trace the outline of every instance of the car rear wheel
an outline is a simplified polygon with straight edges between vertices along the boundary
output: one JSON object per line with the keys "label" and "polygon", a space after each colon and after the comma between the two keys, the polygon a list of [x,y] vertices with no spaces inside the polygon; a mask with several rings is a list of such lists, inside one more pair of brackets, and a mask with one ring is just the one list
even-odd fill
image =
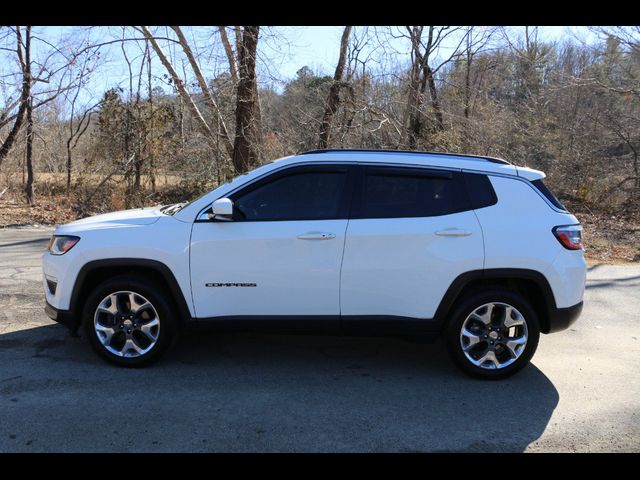
{"label": "car rear wheel", "polygon": [[176,327],[175,310],[168,299],[170,298],[161,286],[149,279],[141,277],[118,276],[104,282],[97,287],[88,298],[83,314],[83,321],[86,333],[94,350],[104,359],[119,366],[142,366],[157,360],[174,341]]}
{"label": "car rear wheel", "polygon": [[527,365],[535,352],[540,334],[539,323],[536,313],[524,297],[518,293],[507,289],[496,289],[489,291],[479,292],[463,299],[454,312],[445,334],[445,340],[452,359],[465,373],[478,378],[499,379],[512,375]]}

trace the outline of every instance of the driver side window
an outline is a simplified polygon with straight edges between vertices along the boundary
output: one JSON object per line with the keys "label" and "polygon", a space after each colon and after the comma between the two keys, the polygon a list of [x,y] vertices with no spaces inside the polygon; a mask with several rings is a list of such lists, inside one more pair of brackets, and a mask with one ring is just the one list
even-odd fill
{"label": "driver side window", "polygon": [[241,192],[234,202],[237,219],[241,221],[273,221],[296,220],[315,220],[340,218],[340,207],[347,177],[347,171],[331,170],[325,171],[299,171],[280,177],[251,189],[247,192]]}

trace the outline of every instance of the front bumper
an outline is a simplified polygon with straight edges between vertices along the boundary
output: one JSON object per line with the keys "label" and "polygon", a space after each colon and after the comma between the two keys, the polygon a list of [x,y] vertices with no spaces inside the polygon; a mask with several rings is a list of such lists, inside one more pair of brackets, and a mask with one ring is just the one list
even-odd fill
{"label": "front bumper", "polygon": [[74,332],[78,329],[79,323],[69,310],[59,310],[57,309],[47,302],[44,309],[48,317],[57,322],[68,327]]}
{"label": "front bumper", "polygon": [[572,306],[565,308],[557,308],[553,309],[549,317],[549,331],[543,333],[552,333],[565,330],[577,320],[581,313],[583,308],[583,303],[582,301]]}

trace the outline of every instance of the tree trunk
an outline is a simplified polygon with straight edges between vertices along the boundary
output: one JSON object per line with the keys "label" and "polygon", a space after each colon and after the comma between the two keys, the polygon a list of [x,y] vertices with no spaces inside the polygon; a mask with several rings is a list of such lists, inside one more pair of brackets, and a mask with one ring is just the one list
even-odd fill
{"label": "tree trunk", "polygon": [[[131,125],[132,121],[131,122],[132,115],[130,102],[128,100],[126,104],[125,129],[123,150],[123,158],[128,158],[131,150],[130,146],[132,129]],[[123,180],[126,184],[125,205],[125,209],[131,208],[131,203],[133,191],[133,186],[131,182],[131,168],[124,171]],[[137,159],[135,153],[131,156],[134,158],[134,164]]]}
{"label": "tree trunk", "polygon": [[406,146],[410,149],[415,149],[417,145],[419,136],[421,129],[420,106],[422,102],[422,96],[421,91],[424,87],[421,88],[421,66],[423,61],[423,57],[420,50],[420,45],[422,34],[422,27],[418,26],[411,28],[407,27],[411,41],[412,64],[409,74],[409,81],[407,99],[407,103],[404,115],[403,124],[404,133],[401,142],[401,146]]}
{"label": "tree trunk", "polygon": [[241,45],[239,52],[239,80],[237,88],[236,121],[236,131],[233,154],[233,163],[236,173],[243,173],[260,160],[261,135],[260,114],[255,67],[259,30],[260,26],[245,26],[242,36]]}
{"label": "tree trunk", "polygon": [[346,57],[349,37],[352,26],[346,26],[343,32],[341,40],[339,58],[330,90],[326,101],[326,105],[322,122],[320,128],[318,148],[323,149],[328,148],[333,117],[339,106],[340,100],[339,95],[346,61]]}
{"label": "tree trunk", "polygon": [[[17,26],[16,29],[17,44],[16,51],[22,69],[23,75],[21,96],[19,109],[13,125],[5,140],[0,147],[0,167],[4,159],[10,151],[17,137],[24,120],[25,114],[30,97],[30,89],[31,85],[30,68],[25,60],[23,53],[21,27]],[[30,62],[30,33],[30,26],[26,27],[27,36],[26,40],[27,50],[25,53]]]}
{"label": "tree trunk", "polygon": [[439,101],[433,73],[427,65],[424,73],[427,78],[431,100],[431,104],[434,111],[434,115],[436,120],[436,129],[440,131],[444,130],[443,116]]}
{"label": "tree trunk", "polygon": [[471,72],[472,56],[470,51],[468,49],[467,56],[465,66],[465,75],[464,98],[464,115],[465,119],[468,119],[470,114],[471,84]]}
{"label": "tree trunk", "polygon": [[26,110],[26,122],[27,120],[26,129],[26,161],[27,177],[24,189],[27,201],[29,205],[34,205],[33,192],[34,173],[33,170],[33,131],[32,102],[32,98],[30,98]]}
{"label": "tree trunk", "polygon": [[138,139],[136,143],[136,154],[135,152],[136,158],[134,164],[134,186],[136,190],[139,190],[141,183],[142,164],[143,160],[142,154],[140,134],[138,132]]}
{"label": "tree trunk", "polygon": [[150,121],[150,129],[151,141],[147,143],[149,162],[149,175],[152,191],[154,194],[156,191],[156,182],[154,156],[154,147],[155,143],[153,138],[154,132],[155,116],[153,100],[152,77],[152,60],[151,55],[148,55],[147,60],[148,61],[147,68],[148,93],[149,97]]}
{"label": "tree trunk", "polygon": [[426,44],[423,40],[423,26],[407,27],[411,43],[412,61],[407,108],[405,118],[409,118],[408,124],[405,123],[409,147],[413,149],[417,147],[424,125],[420,108],[425,101],[427,87],[429,91],[436,132],[444,130],[444,125],[442,109],[439,100],[434,75],[442,66],[452,60],[453,55],[432,70],[430,62],[434,53],[443,40],[442,32],[449,27],[443,27],[438,30],[433,26],[429,26]]}
{"label": "tree trunk", "polygon": [[408,108],[409,123],[408,126],[408,145],[409,149],[413,150],[417,148],[423,125],[422,116],[420,109],[424,100],[425,86],[425,79],[420,80],[420,73],[418,66],[420,57],[418,55],[415,67],[416,73],[411,75]]}
{"label": "tree trunk", "polygon": [[33,164],[33,118],[32,114],[33,108],[33,98],[31,94],[31,72],[30,53],[31,27],[27,25],[26,29],[24,67],[24,76],[27,80],[27,95],[26,118],[27,123],[26,150],[26,159],[27,177],[25,187],[26,198],[29,205],[34,205],[33,190],[34,177]]}
{"label": "tree trunk", "polygon": [[234,82],[238,82],[238,74],[237,61],[233,52],[226,30],[226,26],[218,26],[219,32],[221,36],[221,40],[229,63],[230,73],[232,78]]}
{"label": "tree trunk", "polygon": [[207,102],[218,120],[219,128],[218,132],[222,137],[223,143],[229,155],[232,156],[233,152],[233,149],[226,126],[219,107],[210,89],[207,84],[205,79],[193,53],[184,36],[179,26],[172,26],[172,28],[178,37],[180,43],[185,53]]}
{"label": "tree trunk", "polygon": [[[15,122],[5,140],[0,147],[0,166],[10,151],[14,144],[24,120],[25,114],[27,107],[28,100],[21,100],[21,102]],[[23,85],[23,92],[28,91],[24,89]],[[20,96],[24,97],[24,94]]]}
{"label": "tree trunk", "polygon": [[[136,114],[134,135],[136,135],[136,159],[134,165],[135,174],[134,181],[134,186],[137,191],[139,191],[142,183],[142,171],[145,158],[143,154],[143,145],[146,144],[148,134],[143,126],[143,108],[141,105],[141,94],[143,74],[147,56],[150,56],[149,47],[148,42],[145,42],[145,48],[141,62],[140,69],[138,76],[138,80],[135,103]],[[144,132],[144,140],[143,137],[143,130]]]}
{"label": "tree trunk", "polygon": [[[66,168],[67,178],[66,182],[67,194],[70,190],[71,182],[72,158],[72,154],[71,145],[73,137],[69,137],[66,143],[67,155]],[[71,124],[74,121],[72,117],[70,120]]]}

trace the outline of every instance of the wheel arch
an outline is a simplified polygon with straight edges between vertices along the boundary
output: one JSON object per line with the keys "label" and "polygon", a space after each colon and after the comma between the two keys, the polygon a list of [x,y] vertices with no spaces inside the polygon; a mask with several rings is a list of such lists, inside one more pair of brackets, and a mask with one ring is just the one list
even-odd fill
{"label": "wheel arch", "polygon": [[538,271],[526,269],[498,268],[472,271],[461,274],[454,280],[444,295],[436,312],[435,319],[441,331],[446,327],[448,317],[458,300],[470,294],[493,287],[509,288],[517,292],[527,299],[539,317],[541,333],[549,333],[551,329],[551,319],[553,312],[557,311],[556,302],[550,285],[546,277]]}
{"label": "wheel arch", "polygon": [[156,260],[136,258],[112,258],[91,261],[85,264],[80,270],[75,281],[70,300],[70,311],[78,327],[81,322],[81,314],[84,300],[92,289],[103,281],[114,276],[124,274],[144,276],[150,276],[156,281],[162,284],[172,296],[179,315],[178,324],[184,324],[191,316],[188,304],[183,292],[171,269],[165,264]]}

